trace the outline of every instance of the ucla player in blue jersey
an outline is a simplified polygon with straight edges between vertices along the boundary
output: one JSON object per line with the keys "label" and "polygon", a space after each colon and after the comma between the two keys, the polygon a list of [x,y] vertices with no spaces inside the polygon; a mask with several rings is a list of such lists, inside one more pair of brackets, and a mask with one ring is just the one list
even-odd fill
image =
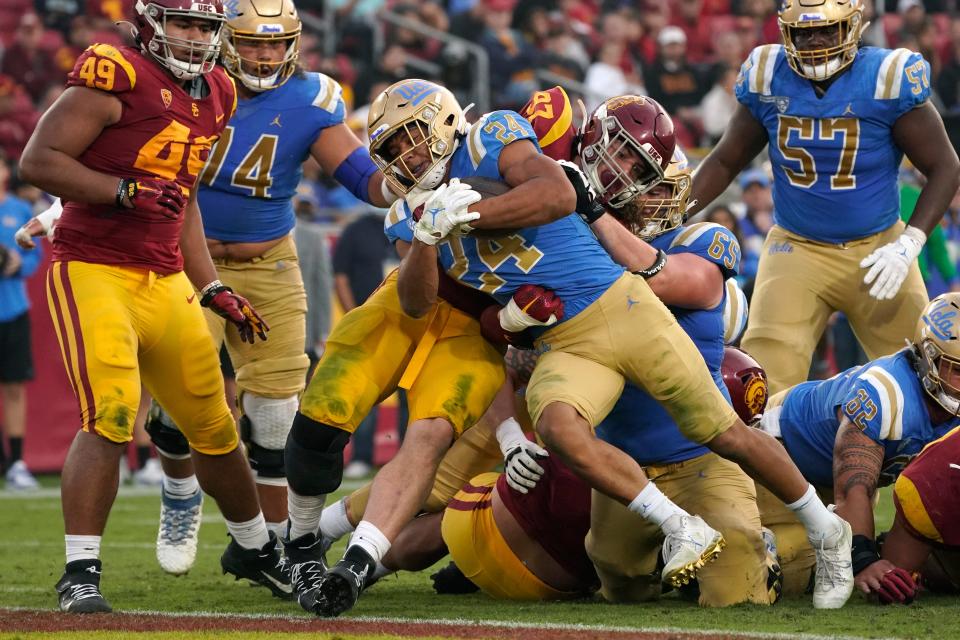
{"label": "ucla player in blue jersey", "polygon": [[[562,169],[541,154],[531,125],[515,112],[499,111],[482,116],[463,136],[437,137],[429,123],[436,117],[432,103],[445,90],[421,81],[405,81],[388,88],[370,118],[371,154],[394,186],[409,193],[429,180],[449,181],[426,195],[407,196],[414,212],[425,211],[416,221],[401,207],[389,221],[411,240],[411,247],[401,266],[399,292],[406,311],[417,316],[437,297],[438,257],[444,271],[461,282],[491,295],[507,307],[499,314],[503,327],[545,325],[523,315],[521,308],[511,308],[512,293],[527,284],[540,284],[556,292],[564,301],[566,316],[542,333],[535,346],[542,354],[527,390],[527,403],[540,436],[578,476],[663,528],[675,556],[668,561],[664,579],[675,584],[717,550],[720,535],[697,517],[690,516],[663,495],[628,455],[596,438],[592,430],[612,408],[628,378],[666,405],[685,435],[736,461],[791,502],[817,543],[825,570],[814,594],[815,607],[841,607],[853,589],[849,569],[849,525],[829,513],[777,443],[745,427],[719,391],[696,348],[641,276],[653,277],[664,268],[663,254],[638,275],[627,274],[609,258],[581,217],[573,215],[577,195],[564,180]],[[326,574],[321,589],[325,598],[338,602],[328,610],[338,613],[353,605],[364,580],[349,581],[347,574],[371,565],[373,558],[360,564],[350,557]],[[478,176],[502,180],[512,188],[504,194],[472,203],[458,179]],[[608,132],[637,155],[645,153],[629,133]],[[659,154],[664,166],[671,155]]]}
{"label": "ucla player in blue jersey", "polygon": [[[912,344],[894,354],[842,372],[829,380],[805,382],[773,396],[759,426],[766,432],[782,440],[789,454],[806,478],[826,495],[833,494],[837,513],[852,524],[854,536],[853,565],[858,588],[867,593],[877,590],[884,574],[895,568],[877,554],[872,504],[877,488],[893,483],[910,460],[926,445],[960,424],[960,369],[957,364],[960,353],[960,294],[947,293],[929,302],[917,321]],[[802,589],[809,578],[811,551],[796,530],[797,522],[779,505],[765,501],[760,504],[763,523],[775,531],[788,590]]]}
{"label": "ucla player in blue jersey", "polygon": [[[784,0],[778,16],[784,44],[756,47],[742,67],[735,90],[739,105],[721,141],[701,164],[693,180],[694,212],[707,206],[767,144],[774,174],[775,225],[768,235],[760,261],[743,347],[761,363],[769,375],[772,393],[805,380],[813,351],[832,311],[844,311],[870,359],[894,353],[911,334],[913,324],[928,298],[915,260],[929,233],[939,221],[960,184],[960,162],[949,141],[940,118],[930,101],[930,67],[922,57],[905,49],[891,50],[860,46],[863,16],[863,0]],[[928,179],[906,229],[899,220],[898,169],[904,153]]]}
{"label": "ucla player in blue jersey", "polygon": [[[365,147],[344,122],[345,108],[338,82],[320,73],[305,72],[298,67],[301,23],[292,0],[231,0],[226,2],[227,22],[224,29],[223,64],[236,83],[239,97],[236,112],[213,149],[200,178],[199,202],[208,246],[222,284],[242,291],[270,316],[272,339],[267,349],[241,342],[238,332],[212,313],[206,316],[216,344],[225,343],[236,371],[242,417],[240,425],[268,526],[282,538],[287,517],[287,496],[283,449],[297,409],[309,362],[304,352],[307,302],[292,235],[295,219],[291,200],[302,175],[301,165],[309,156],[357,197],[381,208],[396,198],[388,189]],[[163,569],[176,575],[191,568],[195,557],[201,498],[185,443],[177,432],[156,419],[149,426],[166,472],[157,555]]]}

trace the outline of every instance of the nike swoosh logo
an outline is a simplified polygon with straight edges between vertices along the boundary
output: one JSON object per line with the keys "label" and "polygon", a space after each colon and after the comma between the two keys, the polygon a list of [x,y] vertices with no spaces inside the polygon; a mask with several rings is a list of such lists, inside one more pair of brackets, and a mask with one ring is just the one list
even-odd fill
{"label": "nike swoosh logo", "polygon": [[292,593],[292,586],[279,581],[266,572],[262,571],[260,573],[265,577],[279,589],[285,593]]}
{"label": "nike swoosh logo", "polygon": [[224,116],[225,115],[221,114],[217,116],[216,117],[216,123],[220,123],[224,117]]}
{"label": "nike swoosh logo", "polygon": [[186,298],[188,304],[190,304],[194,301],[196,294],[197,293],[195,293],[190,296]]}

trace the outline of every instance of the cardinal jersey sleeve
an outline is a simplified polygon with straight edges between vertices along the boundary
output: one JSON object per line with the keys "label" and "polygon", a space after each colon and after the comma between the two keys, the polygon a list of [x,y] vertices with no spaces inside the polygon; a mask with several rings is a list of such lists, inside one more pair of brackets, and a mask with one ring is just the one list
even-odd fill
{"label": "cardinal jersey sleeve", "polygon": [[124,94],[133,90],[137,81],[137,74],[134,66],[123,54],[120,50],[110,44],[94,44],[87,48],[78,58],[73,69],[69,74],[67,80],[67,87],[80,86],[116,94]]}
{"label": "cardinal jersey sleeve", "polygon": [[520,112],[531,124],[544,154],[556,160],[572,160],[573,144],[575,137],[575,130],[573,126],[573,112],[569,97],[561,87],[557,86],[548,90],[535,92]]}

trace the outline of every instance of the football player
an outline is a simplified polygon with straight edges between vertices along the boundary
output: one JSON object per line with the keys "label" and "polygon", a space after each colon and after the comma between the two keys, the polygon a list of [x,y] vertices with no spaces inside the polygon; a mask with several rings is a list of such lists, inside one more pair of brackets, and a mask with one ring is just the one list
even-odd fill
{"label": "football player", "polygon": [[[960,424],[960,310],[960,294],[948,293],[931,300],[918,319],[912,344],[897,353],[842,372],[829,380],[805,382],[772,396],[759,428],[782,440],[791,457],[808,480],[836,502],[836,512],[853,526],[853,565],[857,587],[868,593],[892,566],[879,557],[876,544],[873,505],[877,488],[893,483],[905,466],[925,445]],[[788,594],[802,592],[808,583],[813,553],[791,514],[767,492],[758,488],[763,524],[775,532]]]}
{"label": "football player", "polygon": [[101,536],[116,493],[120,458],[130,442],[142,384],[183,428],[204,489],[218,502],[232,540],[220,560],[224,571],[268,586],[275,595],[289,595],[289,580],[258,505],[253,477],[240,449],[234,420],[226,403],[217,358],[200,307],[206,307],[225,317],[248,342],[266,338],[267,326],[249,303],[219,281],[206,246],[196,200],[196,176],[237,105],[234,85],[216,63],[224,14],[220,1],[156,0],[137,3],[135,19],[136,48],[95,44],[82,53],[67,80],[68,87],[45,114],[24,150],[20,166],[23,178],[66,202],[55,233],[47,286],[50,309],[68,375],[78,399],[82,429],[72,444],[63,470],[61,490],[66,534],[66,568],[56,587],[61,611],[81,613],[111,610],[99,589]]}
{"label": "football player", "polygon": [[[806,379],[812,354],[832,312],[844,311],[870,360],[896,352],[911,335],[914,323],[928,299],[916,260],[930,230],[937,224],[960,185],[960,162],[930,99],[930,66],[919,54],[903,49],[891,50],[859,46],[864,25],[862,0],[786,0],[778,13],[783,44],[756,47],[741,68],[735,90],[739,104],[720,142],[699,166],[693,180],[691,214],[711,203],[766,145],[773,167],[774,226],[767,236],[761,256],[743,346],[766,370],[774,394]],[[898,167],[904,154],[927,178],[908,227],[899,221]]]}
{"label": "football player", "polygon": [[[462,137],[436,126],[436,105],[448,99],[446,90],[423,80],[406,80],[391,86],[372,103],[369,121],[371,153],[393,185],[406,192],[448,181],[427,195],[418,221],[410,213],[420,207],[396,207],[388,233],[405,237],[412,245],[401,266],[399,291],[404,309],[414,317],[429,309],[436,297],[438,258],[447,274],[464,284],[490,293],[506,307],[498,314],[505,329],[539,324],[509,302],[523,284],[540,284],[556,292],[564,302],[566,316],[541,334],[535,345],[542,354],[527,390],[528,408],[542,439],[578,476],[664,529],[673,554],[663,577],[670,583],[717,551],[720,534],[674,504],[644,477],[641,467],[625,453],[596,438],[592,429],[613,407],[627,378],[667,405],[686,436],[736,460],[794,504],[821,551],[820,558],[828,568],[813,598],[817,607],[841,607],[852,590],[852,579],[842,567],[849,564],[849,526],[828,511],[776,442],[745,427],[716,386],[695,346],[645,282],[663,268],[664,255],[634,276],[615,264],[580,218],[572,215],[577,199],[560,166],[541,155],[532,126],[516,112],[498,111],[483,115]],[[326,614],[339,614],[354,605],[365,583],[350,576],[366,575],[390,545],[384,535],[379,546],[351,544],[344,559],[322,579],[319,596]],[[512,187],[507,193],[475,202],[459,179],[474,176],[503,180]],[[485,234],[469,233],[474,226]],[[375,483],[371,505],[378,494]]]}
{"label": "football player", "polygon": [[[228,3],[221,58],[224,67],[236,83],[238,94],[237,114],[230,121],[202,173],[198,197],[206,238],[219,278],[228,286],[242,289],[252,303],[271,318],[270,344],[246,344],[235,330],[214,314],[206,314],[216,345],[225,342],[236,372],[241,412],[240,430],[254,474],[268,527],[282,537],[288,512],[283,451],[303,387],[309,362],[304,350],[307,305],[301,272],[291,232],[295,222],[292,199],[302,174],[301,165],[308,156],[361,200],[382,208],[395,200],[364,146],[344,122],[345,108],[339,84],[329,76],[299,69],[301,21],[292,0],[238,0]],[[166,470],[157,553],[162,569],[178,575],[189,570],[195,558],[202,497],[182,437],[162,416],[148,424]]]}

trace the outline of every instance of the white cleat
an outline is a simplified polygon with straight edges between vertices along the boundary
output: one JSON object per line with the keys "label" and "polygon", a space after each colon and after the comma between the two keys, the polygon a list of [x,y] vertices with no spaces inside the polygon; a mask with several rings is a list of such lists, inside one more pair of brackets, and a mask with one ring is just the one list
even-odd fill
{"label": "white cleat", "polygon": [[662,582],[676,588],[687,584],[696,577],[696,572],[706,564],[716,559],[725,544],[722,534],[711,527],[700,516],[689,516],[676,514],[670,517],[666,522],[664,528],[670,532],[666,534],[662,549],[664,564],[661,576]]}
{"label": "white cleat", "polygon": [[18,460],[8,469],[5,477],[6,489],[13,491],[28,491],[37,489],[39,487],[38,483],[27,467],[23,460]]}
{"label": "white cleat", "polygon": [[854,587],[854,576],[852,566],[852,530],[850,524],[838,516],[835,516],[841,531],[815,538],[808,537],[816,555],[815,582],[813,597],[814,607],[818,609],[837,609],[842,607],[853,593]]}
{"label": "white cleat", "polygon": [[156,554],[158,562],[163,570],[169,574],[180,575],[187,573],[192,567],[196,558],[198,539],[202,510],[202,492],[198,491],[194,496],[184,499],[178,499],[170,496],[164,491],[162,496],[160,526],[157,539]]}
{"label": "white cleat", "polygon": [[149,458],[143,467],[133,473],[133,483],[139,486],[161,486],[163,481],[163,474],[161,465],[158,458]]}

